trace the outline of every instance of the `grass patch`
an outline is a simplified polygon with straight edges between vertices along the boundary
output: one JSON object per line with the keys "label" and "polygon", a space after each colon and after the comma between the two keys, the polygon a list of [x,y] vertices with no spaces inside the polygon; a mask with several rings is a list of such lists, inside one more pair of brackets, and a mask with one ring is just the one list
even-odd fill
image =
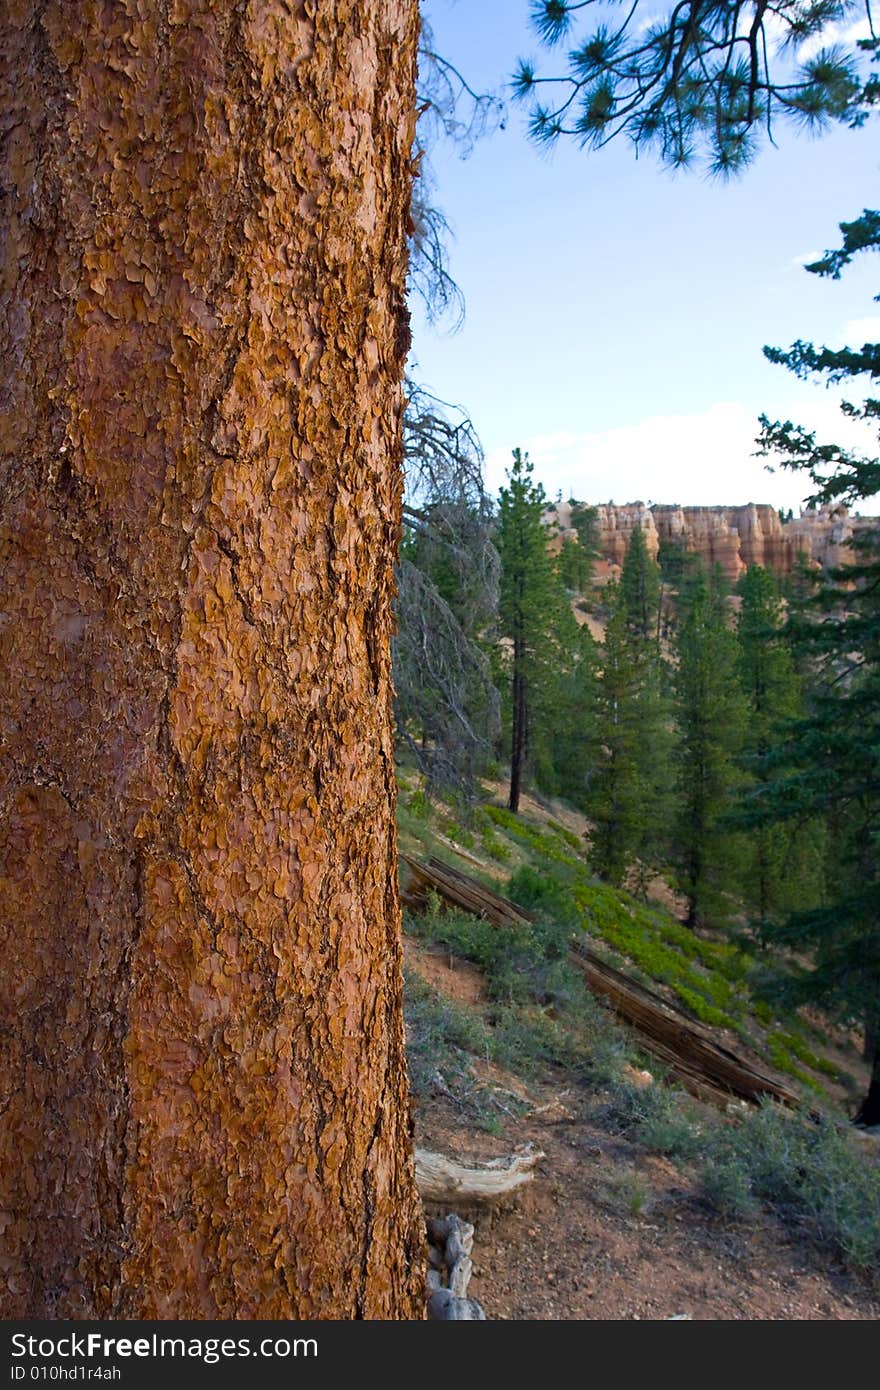
{"label": "grass patch", "polygon": [[839,1074],[837,1067],[827,1059],[819,1057],[811,1050],[803,1039],[790,1032],[775,1031],[768,1034],[767,1041],[771,1058],[780,1070],[797,1070],[791,1066],[790,1059],[794,1058],[813,1071],[836,1080]]}
{"label": "grass patch", "polygon": [[571,851],[582,848],[580,841],[557,822],[549,822],[547,830],[542,830],[529,821],[503,807],[488,805],[482,808],[489,819],[529,851],[537,854],[544,860],[568,866],[575,866],[583,861]]}

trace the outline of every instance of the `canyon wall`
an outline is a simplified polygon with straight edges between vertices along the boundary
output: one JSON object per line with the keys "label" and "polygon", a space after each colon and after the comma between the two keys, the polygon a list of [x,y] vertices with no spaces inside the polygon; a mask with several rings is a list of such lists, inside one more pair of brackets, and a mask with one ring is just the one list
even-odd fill
{"label": "canyon wall", "polygon": [[[778,574],[791,573],[801,552],[813,564],[825,568],[847,563],[852,557],[846,542],[855,531],[873,523],[874,519],[852,517],[842,505],[806,511],[784,522],[772,505],[751,503],[740,506],[686,507],[637,502],[621,505],[608,504],[597,506],[598,539],[603,562],[612,567],[621,567],[633,531],[637,526],[644,532],[649,554],[656,559],[663,544],[675,543],[689,552],[699,554],[706,566],[718,564],[733,584],[750,565],[760,565]],[[554,549],[577,534],[571,529],[570,504],[561,501],[545,518],[557,527]]]}

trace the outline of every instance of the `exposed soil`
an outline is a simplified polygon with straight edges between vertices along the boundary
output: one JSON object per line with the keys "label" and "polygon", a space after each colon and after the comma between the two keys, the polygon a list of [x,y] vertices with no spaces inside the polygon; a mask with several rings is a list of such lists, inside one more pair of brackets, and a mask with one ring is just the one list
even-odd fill
{"label": "exposed soil", "polygon": [[[506,1122],[502,1135],[489,1135],[469,1126],[451,1100],[437,1097],[416,1107],[416,1143],[465,1160],[501,1156],[529,1142],[543,1152],[534,1181],[498,1211],[466,1213],[476,1226],[470,1294],[481,1302],[489,1319],[567,1319],[873,1319],[880,1316],[880,1298],[792,1225],[765,1214],[746,1225],[723,1222],[699,1198],[694,1176],[581,1118],[576,1096],[561,1076],[557,1085],[527,1085],[490,1068],[485,1078],[528,1100],[529,1111]],[[407,964],[464,1005],[480,1002],[480,971],[433,949],[407,940]],[[880,1162],[880,1142],[866,1141],[865,1162]]]}
{"label": "exposed soil", "polygon": [[441,947],[426,945],[409,937],[404,937],[404,962],[406,967],[415,969],[426,982],[457,1002],[469,1005],[480,1004],[485,998],[483,974],[475,965],[452,956]]}

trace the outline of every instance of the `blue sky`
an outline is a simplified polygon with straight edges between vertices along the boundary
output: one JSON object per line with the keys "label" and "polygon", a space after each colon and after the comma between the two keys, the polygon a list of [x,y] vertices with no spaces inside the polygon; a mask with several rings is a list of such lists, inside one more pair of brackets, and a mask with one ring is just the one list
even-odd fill
{"label": "blue sky", "polygon": [[[466,160],[451,146],[432,149],[437,201],[452,225],[451,271],[465,293],[465,325],[455,334],[432,329],[414,304],[414,351],[418,376],[437,394],[468,409],[484,444],[488,486],[496,491],[516,445],[528,449],[548,493],[573,494],[591,502],[638,500],[699,505],[764,501],[796,509],[807,488],[799,474],[768,474],[752,453],[758,414],[794,419],[838,440],[846,434],[832,393],[767,363],[760,350],[765,343],[786,346],[797,338],[839,345],[880,337],[877,260],[865,255],[836,282],[805,273],[802,262],[839,242],[838,224],[877,204],[880,151],[876,122],[859,132],[838,128],[816,139],[779,128],[776,149],[764,146],[750,170],[733,182],[712,181],[699,172],[671,174],[621,141],[593,154],[563,142],[548,156],[527,140],[523,108],[508,102],[506,128],[480,141]],[[436,46],[478,88],[502,89],[520,56],[535,55],[546,72],[554,61],[527,28],[528,0],[426,0]]]}

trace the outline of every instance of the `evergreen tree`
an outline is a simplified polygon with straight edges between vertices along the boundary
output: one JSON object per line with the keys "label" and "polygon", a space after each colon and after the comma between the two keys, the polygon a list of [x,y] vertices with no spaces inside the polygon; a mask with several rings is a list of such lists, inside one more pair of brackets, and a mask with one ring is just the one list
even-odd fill
{"label": "evergreen tree", "polygon": [[678,636],[675,705],[678,744],[675,752],[677,805],[674,820],[673,860],[677,885],[687,898],[688,925],[695,926],[722,921],[729,911],[729,895],[736,867],[738,842],[723,821],[742,776],[737,762],[745,737],[746,705],[738,679],[736,638],[727,623],[725,606],[703,572],[698,574],[689,597],[688,611]]}
{"label": "evergreen tree", "polygon": [[659,565],[649,556],[644,533],[640,527],[636,527],[632,533],[622,567],[620,594],[630,631],[646,640],[657,636],[661,585]]}
{"label": "evergreen tree", "polygon": [[418,18],[416,2],[280,7],[147,1],[129,6],[0,4],[2,426],[0,433],[2,795],[0,799],[0,1211],[0,1318],[33,1320],[418,1319],[424,1315],[424,1217],[414,1179],[403,1028],[389,658],[403,362],[408,333],[404,296]]}
{"label": "evergreen tree", "polygon": [[779,765],[777,778],[761,789],[764,800],[756,799],[756,811],[769,818],[772,825],[822,817],[827,825],[827,899],[765,927],[765,938],[811,956],[811,963],[783,986],[790,1003],[819,1002],[849,1023],[860,1023],[865,1029],[867,1054],[872,1065],[872,1084],[859,1114],[866,1124],[880,1123],[880,821],[880,532],[865,532],[854,545],[856,562],[834,572],[816,599],[816,609],[824,614],[802,629],[802,639],[818,669],[807,715],[795,724],[787,744],[770,760]]}
{"label": "evergreen tree", "polygon": [[598,509],[574,498],[569,498],[571,527],[576,533],[581,550],[588,559],[591,579],[595,562],[602,556],[599,535]]}
{"label": "evergreen tree", "polygon": [[[605,586],[605,601],[611,612],[606,628],[596,700],[596,736],[599,746],[585,807],[594,824],[591,857],[598,874],[618,886],[637,865],[644,870],[657,863],[665,840],[669,811],[670,730],[665,673],[656,632],[657,608],[645,599],[650,589],[650,562],[640,530],[633,534],[623,571],[631,579],[629,596],[621,583]],[[635,582],[647,573],[648,581]],[[654,589],[659,600],[659,579]]]}
{"label": "evergreen tree", "polygon": [[562,583],[566,589],[582,596],[588,590],[592,576],[592,561],[589,555],[576,540],[565,539],[556,560],[558,574]]}
{"label": "evergreen tree", "polygon": [[596,704],[597,735],[600,746],[599,756],[591,777],[586,809],[593,823],[591,858],[596,873],[616,886],[621,884],[637,852],[644,809],[643,784],[644,754],[639,705],[639,670],[625,607],[615,584],[606,586],[605,597],[611,608],[611,616],[606,626]]}
{"label": "evergreen tree", "polygon": [[577,804],[582,802],[589,771],[595,756],[595,691],[597,660],[596,645],[587,627],[578,625],[568,600],[555,576],[544,615],[543,632],[532,666],[528,758],[528,768],[537,788],[549,795],[564,796]]}
{"label": "evergreen tree", "polygon": [[576,795],[582,785],[592,734],[591,710],[595,675],[595,646],[588,632],[577,625],[557,569],[547,552],[548,530],[542,519],[548,505],[542,485],[533,481],[532,462],[517,448],[508,475],[508,486],[500,490],[496,542],[501,561],[499,629],[502,640],[499,662],[503,672],[505,692],[504,703],[511,758],[510,809],[517,812],[526,771],[544,792]]}
{"label": "evergreen tree", "polygon": [[[827,817],[829,863],[827,901],[791,915],[767,935],[800,951],[810,950],[813,958],[788,990],[795,999],[818,1001],[846,1020],[862,1022],[873,1076],[856,1119],[868,1124],[880,1123],[880,746],[880,531],[865,527],[852,538],[853,562],[832,574],[812,601],[813,621],[800,623],[802,649],[809,653],[817,678],[808,710],[777,760],[791,770],[765,792],[763,814],[784,820],[812,815]],[[812,502],[853,502],[876,493],[880,484],[880,458],[861,455],[833,443],[819,444],[814,434],[789,422],[772,424],[762,416],[761,448],[781,455],[784,466],[806,470],[816,488]],[[798,341],[789,350],[765,349],[767,356],[798,374],[838,382],[867,377],[869,394],[860,407],[844,402],[845,414],[876,424],[880,419],[876,382],[880,374],[880,344],[866,343],[859,349],[829,349]],[[880,249],[880,212],[866,211],[856,221],[841,224],[842,244],[806,269],[835,279],[859,251]]]}
{"label": "evergreen tree", "polygon": [[558,571],[566,588],[580,595],[586,594],[591,584],[595,562],[600,553],[598,541],[598,513],[596,509],[570,497],[569,502],[571,527],[577,539],[568,539],[564,542],[557,560]]}
{"label": "evergreen tree", "polygon": [[[743,766],[751,781],[753,801],[760,802],[779,773],[770,756],[786,740],[791,722],[801,714],[801,684],[783,626],[783,610],[774,576],[760,566],[751,566],[737,585],[741,603],[737,627],[740,677],[748,711],[743,750]],[[821,827],[814,817],[806,822],[771,823],[761,819],[750,825],[748,816],[739,823],[744,826],[741,895],[761,925],[785,910],[807,902],[821,891]]]}
{"label": "evergreen tree", "polygon": [[658,553],[658,565],[660,569],[662,583],[672,588],[677,589],[683,577],[694,562],[696,558],[693,553],[688,551],[682,542],[675,540],[661,540]]}
{"label": "evergreen tree", "polygon": [[508,641],[510,649],[505,663],[509,674],[510,777],[509,808],[518,811],[524,771],[530,747],[534,713],[546,667],[547,617],[556,596],[555,578],[547,549],[547,532],[542,519],[548,503],[542,485],[533,481],[533,463],[517,448],[508,475],[508,486],[500,489],[496,543],[501,562],[499,615],[501,636]]}
{"label": "evergreen tree", "polygon": [[578,807],[584,807],[592,769],[598,756],[597,708],[599,655],[596,643],[587,626],[579,626],[572,616],[570,625],[564,610],[560,614],[561,640],[559,644],[560,666],[555,681],[555,708],[547,711],[547,718],[541,722],[547,731],[547,758],[536,770],[536,781],[548,792],[565,798]]}

